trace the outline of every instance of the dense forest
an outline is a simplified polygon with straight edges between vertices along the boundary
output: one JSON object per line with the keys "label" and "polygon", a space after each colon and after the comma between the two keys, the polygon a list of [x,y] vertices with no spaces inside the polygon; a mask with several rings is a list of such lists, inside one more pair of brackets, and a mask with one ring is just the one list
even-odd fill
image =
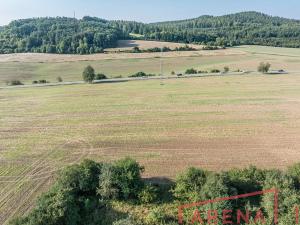
{"label": "dense forest", "polygon": [[[279,225],[296,225],[295,207],[300,205],[300,164],[293,165],[285,172],[277,170],[263,170],[253,167],[245,169],[233,169],[225,172],[217,173],[195,168],[189,168],[177,177],[174,182],[164,183],[152,183],[140,177],[145,169],[132,159],[126,158],[112,163],[98,163],[87,160],[80,164],[71,166],[61,172],[55,184],[39,198],[35,207],[27,216],[11,221],[10,225],[136,225],[177,225],[178,207],[183,204],[230,196],[252,193],[258,191],[276,189],[278,193],[279,215]],[[219,225],[228,224],[273,224],[274,210],[274,193],[261,196],[255,196],[227,201],[223,201],[203,206],[196,210],[196,208],[186,209],[183,224],[215,224]],[[214,210],[215,215],[213,220],[202,214],[195,217],[200,210],[207,211]],[[244,215],[240,221],[233,215],[238,209]],[[224,210],[227,211],[225,219],[230,222],[224,223]],[[200,217],[204,219],[201,223]]]}
{"label": "dense forest", "polygon": [[121,21],[113,22],[126,33],[136,33],[144,36],[143,38],[147,40],[159,40],[175,42],[194,43],[216,46],[256,45],[264,45],[282,47],[300,47],[300,20],[295,20],[269,16],[258,12],[244,12],[223,16],[202,16],[195,19],[147,24],[132,22],[127,22]]}
{"label": "dense forest", "polygon": [[116,46],[118,40],[126,38],[121,30],[111,26],[108,21],[97,18],[85,17],[80,20],[69,18],[45,18],[27,19],[14,21],[0,30],[0,53],[38,52],[39,53],[58,53],[81,54],[89,54],[102,52],[104,48]]}
{"label": "dense forest", "polygon": [[234,14],[222,16],[204,16],[194,19],[147,24],[127,21],[109,21],[92,17],[85,17],[79,20],[70,18],[43,18],[29,19],[13,21],[8,25],[0,28],[0,53],[29,52],[58,53],[87,54],[102,52],[104,48],[116,46],[118,40],[130,38],[130,34],[140,34],[136,38],[147,40],[158,40],[174,42],[191,43],[197,43],[212,46],[260,45],[264,45],[282,47],[300,47],[300,20],[295,20],[269,16],[261,13],[253,12],[243,12]]}

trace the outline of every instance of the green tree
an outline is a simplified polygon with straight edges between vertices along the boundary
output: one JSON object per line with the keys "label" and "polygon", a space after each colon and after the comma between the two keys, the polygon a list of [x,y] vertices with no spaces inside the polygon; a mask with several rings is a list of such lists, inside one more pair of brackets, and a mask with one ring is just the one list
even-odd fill
{"label": "green tree", "polygon": [[58,82],[63,82],[63,81],[62,77],[58,76],[57,79]]}
{"label": "green tree", "polygon": [[88,83],[92,83],[95,78],[95,71],[93,67],[89,65],[89,66],[86,67],[83,72],[82,77],[83,75],[83,80]]}
{"label": "green tree", "polygon": [[265,73],[267,73],[269,70],[271,66],[271,65],[272,64],[268,63],[261,62],[258,67],[258,72]]}
{"label": "green tree", "polygon": [[228,68],[230,67],[226,66],[224,68],[224,73],[228,73],[230,69]]}

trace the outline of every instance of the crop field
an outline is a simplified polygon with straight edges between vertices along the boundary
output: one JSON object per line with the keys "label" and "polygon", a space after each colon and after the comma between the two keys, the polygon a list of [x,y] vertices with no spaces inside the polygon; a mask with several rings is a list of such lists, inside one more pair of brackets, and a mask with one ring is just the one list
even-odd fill
{"label": "crop field", "polygon": [[60,76],[66,81],[77,81],[82,79],[81,75],[84,68],[89,64],[93,66],[97,72],[105,73],[109,77],[121,76],[125,77],[139,71],[143,71],[149,73],[160,74],[160,61],[163,60],[164,70],[164,74],[170,74],[173,70],[177,73],[182,73],[187,69],[193,67],[200,70],[221,69],[225,66],[229,66],[232,71],[238,69],[256,71],[258,64],[262,61],[267,61],[271,63],[273,69],[284,69],[290,72],[300,72],[300,50],[296,49],[265,47],[251,46],[243,46],[243,47],[212,51],[203,51],[203,50],[187,52],[164,52],[161,59],[161,53],[143,53],[139,54],[135,53],[123,53],[117,54],[113,53],[90,55],[66,55],[44,54],[22,54],[0,55],[0,86],[5,86],[7,81],[18,79],[27,84],[31,84],[33,80],[45,79],[51,82],[56,82],[56,78]]}
{"label": "crop field", "polygon": [[[177,47],[184,47],[185,45],[186,44],[169,42],[157,41],[153,41],[135,40],[120,40],[119,42],[118,40],[118,44],[117,48],[108,49],[108,51],[128,50],[132,49],[134,47],[138,47],[141,49],[145,49],[156,48],[156,47],[160,48],[167,47],[171,49],[175,49]],[[192,44],[189,44],[189,46],[194,48],[196,49],[200,49],[204,46]]]}
{"label": "crop field", "polygon": [[32,206],[37,196],[49,187],[58,171],[65,166],[90,158],[100,161],[110,161],[127,156],[137,159],[146,169],[145,176],[174,178],[178,172],[192,166],[218,171],[236,167],[244,167],[251,164],[264,168],[277,168],[284,169],[289,165],[300,161],[300,74],[294,73],[286,75],[264,75],[256,74],[237,76],[211,77],[169,80],[136,81],[124,83],[69,86],[0,90],[0,224],[5,224],[10,217],[26,213]]}

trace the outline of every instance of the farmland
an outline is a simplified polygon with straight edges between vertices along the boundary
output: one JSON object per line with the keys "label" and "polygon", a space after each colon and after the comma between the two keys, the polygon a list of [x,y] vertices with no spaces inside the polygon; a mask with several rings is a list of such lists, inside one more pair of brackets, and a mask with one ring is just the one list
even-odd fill
{"label": "farmland", "polygon": [[[45,79],[51,82],[56,82],[56,78],[60,76],[66,81],[77,81],[82,79],[81,74],[85,66],[89,64],[93,66],[98,72],[102,72],[111,77],[121,76],[125,77],[139,71],[143,71],[149,73],[160,74],[160,69],[161,53],[149,53],[133,54],[125,53],[117,54],[111,53],[107,54],[85,55],[66,55],[44,54],[25,53],[25,54],[0,55],[0,86],[4,86],[7,80],[18,79],[26,84],[30,84],[34,80]],[[225,50],[207,51],[202,50],[189,52],[163,52],[162,59],[164,66],[164,73],[169,74],[173,71],[180,73],[184,72],[187,68],[193,67],[197,69],[206,70],[217,68],[222,70],[224,66],[228,66],[233,70],[241,69],[244,70],[256,71],[259,62],[264,61],[269,61],[274,69],[285,69],[291,72],[296,72],[300,71],[300,61],[299,57],[300,53],[300,49],[289,49],[269,47],[247,46],[231,48]]]}
{"label": "farmland", "polygon": [[300,98],[300,74],[293,73],[288,75],[266,75],[256,74],[236,76],[196,78],[162,81],[139,81],[114,84],[84,85],[7,90],[0,90],[0,117],[1,121],[0,132],[0,158],[1,162],[0,173],[0,210],[5,213],[1,214],[0,223],[4,223],[10,217],[21,214],[31,208],[36,196],[50,185],[56,172],[67,165],[78,162],[85,158],[90,158],[99,161],[110,161],[127,156],[133,157],[146,167],[145,177],[165,177],[174,178],[177,173],[190,166],[195,166],[217,171],[228,169],[234,167],[244,167],[251,164],[264,168],[278,168],[285,169],[287,165],[299,162],[300,132],[299,104]]}

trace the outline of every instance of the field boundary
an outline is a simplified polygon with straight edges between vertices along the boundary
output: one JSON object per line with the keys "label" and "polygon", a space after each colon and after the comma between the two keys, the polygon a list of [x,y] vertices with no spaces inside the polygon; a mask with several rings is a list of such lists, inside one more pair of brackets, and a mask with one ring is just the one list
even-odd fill
{"label": "field boundary", "polygon": [[[178,76],[174,75],[170,76],[160,76],[150,77],[130,78],[118,78],[114,79],[96,80],[92,83],[94,84],[109,83],[116,83],[134,81],[156,80],[180,79],[203,77],[230,76],[243,75],[248,74],[253,72],[251,71],[247,71],[249,72],[234,72],[225,74],[223,73],[215,73],[199,74],[195,74]],[[86,82],[82,81],[73,81],[75,82],[71,82],[51,83],[44,84],[26,85],[10,86],[0,87],[0,89],[10,89],[21,88],[42,87],[60,86],[69,85],[74,85],[83,84]]]}

